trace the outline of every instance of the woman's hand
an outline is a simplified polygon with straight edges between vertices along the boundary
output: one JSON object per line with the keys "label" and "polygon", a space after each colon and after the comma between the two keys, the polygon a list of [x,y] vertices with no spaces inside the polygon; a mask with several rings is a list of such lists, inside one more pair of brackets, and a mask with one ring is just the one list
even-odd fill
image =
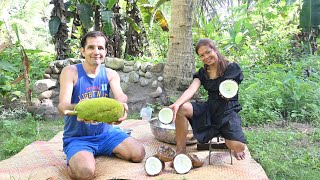
{"label": "woman's hand", "polygon": [[173,121],[175,121],[177,112],[178,112],[180,105],[179,105],[175,103],[169,106],[169,109],[170,107],[173,111]]}

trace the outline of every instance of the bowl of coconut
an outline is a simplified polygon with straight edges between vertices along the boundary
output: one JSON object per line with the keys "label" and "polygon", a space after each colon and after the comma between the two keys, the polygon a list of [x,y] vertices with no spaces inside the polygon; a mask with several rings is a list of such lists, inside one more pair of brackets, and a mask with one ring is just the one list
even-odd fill
{"label": "bowl of coconut", "polygon": [[[173,123],[167,124],[163,124],[158,118],[154,118],[149,121],[151,130],[152,133],[155,138],[160,141],[171,144],[176,144],[175,135],[176,135],[176,131],[175,124]],[[189,128],[187,136],[187,144],[194,144],[198,141],[194,138],[192,129],[189,123]]]}

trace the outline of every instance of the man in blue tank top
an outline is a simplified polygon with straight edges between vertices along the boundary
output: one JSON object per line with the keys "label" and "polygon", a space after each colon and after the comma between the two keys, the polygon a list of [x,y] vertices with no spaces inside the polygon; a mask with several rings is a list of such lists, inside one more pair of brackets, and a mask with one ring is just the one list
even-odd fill
{"label": "man in blue tank top", "polygon": [[93,179],[95,172],[95,156],[102,155],[112,156],[114,155],[120,158],[134,162],[141,162],[145,155],[145,150],[142,144],[118,128],[113,127],[111,124],[94,122],[89,119],[84,120],[68,114],[75,109],[74,108],[77,103],[83,99],[103,97],[108,97],[111,89],[115,99],[122,103],[125,109],[123,117],[119,119],[117,123],[119,123],[127,118],[127,113],[128,107],[126,103],[128,98],[121,89],[120,82],[120,78],[117,72],[100,64],[104,61],[106,54],[107,37],[101,32],[97,31],[91,31],[84,35],[81,41],[81,46],[80,51],[85,60],[82,64],[70,65],[63,69],[60,76],[60,92],[58,110],[65,115],[64,120],[63,148],[67,157],[68,171],[70,177],[76,179]]}

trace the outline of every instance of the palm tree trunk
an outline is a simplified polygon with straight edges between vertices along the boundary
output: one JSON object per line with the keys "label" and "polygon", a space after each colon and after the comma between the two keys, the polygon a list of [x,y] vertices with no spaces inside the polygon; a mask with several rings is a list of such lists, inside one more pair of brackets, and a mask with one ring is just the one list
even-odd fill
{"label": "palm tree trunk", "polygon": [[163,76],[164,78],[164,85],[165,89],[169,96],[173,95],[177,97],[177,92],[181,92],[187,89],[190,84],[192,80],[193,75],[195,71],[195,62],[193,45],[192,30],[192,11],[193,7],[192,0],[172,0],[171,3],[171,7],[176,9],[172,10],[171,19],[170,35],[169,44],[168,56],[166,64],[164,68]]}

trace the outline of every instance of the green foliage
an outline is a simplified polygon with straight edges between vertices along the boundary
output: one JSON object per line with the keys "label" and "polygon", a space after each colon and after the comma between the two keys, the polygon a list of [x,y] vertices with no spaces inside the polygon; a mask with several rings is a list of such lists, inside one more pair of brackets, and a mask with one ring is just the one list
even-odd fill
{"label": "green foliage", "polygon": [[91,20],[92,16],[93,18],[93,13],[92,6],[88,4],[77,4],[77,8],[79,12],[79,16],[82,23],[83,23],[83,27],[86,29],[88,29],[92,27],[93,23]]}
{"label": "green foliage", "polygon": [[[214,39],[220,50],[231,61],[235,61],[241,64],[244,72],[245,78],[240,87],[240,101],[243,108],[241,114],[244,120],[244,125],[262,124],[270,122],[274,122],[283,119],[288,121],[309,122],[318,121],[320,115],[319,72],[319,56],[310,56],[299,59],[303,50],[296,40],[294,40],[299,32],[298,25],[298,15],[299,3],[292,3],[286,6],[283,0],[276,4],[273,0],[257,1],[249,7],[246,5],[235,7],[231,10],[229,15],[224,18],[220,14],[209,20],[205,17],[201,16],[197,22],[198,28],[194,30],[198,32],[195,39],[202,37],[208,37]],[[202,62],[196,61],[197,68],[203,66]],[[200,89],[200,93],[206,98],[205,92]],[[312,74],[308,77],[306,74]]]}
{"label": "green foliage", "polygon": [[151,58],[154,59],[159,59],[156,61],[161,62],[165,62],[166,60],[169,44],[169,32],[163,31],[160,27],[156,26],[157,27],[153,27],[152,31],[147,32],[147,36],[149,40],[149,50],[151,54]]}
{"label": "green foliage", "polygon": [[300,16],[300,26],[303,30],[308,32],[312,28],[320,29],[319,24],[320,26],[320,1],[314,0],[303,0],[303,3]]}
{"label": "green foliage", "polygon": [[81,38],[79,37],[75,39],[71,38],[67,39],[66,43],[70,46],[70,51],[67,56],[70,57],[77,58],[81,58],[80,47],[81,46],[80,43]]}
{"label": "green foliage", "polygon": [[290,130],[285,131],[280,129],[275,129],[269,130],[266,128],[261,128],[248,131],[244,131],[248,142],[248,146],[254,159],[260,163],[263,167],[267,174],[270,179],[320,179],[319,169],[320,171],[320,164],[319,143],[312,143],[314,142],[311,137],[307,134]]}
{"label": "green foliage", "polygon": [[[31,50],[27,50],[29,49],[25,50],[28,56],[30,63],[30,69],[31,67],[29,74],[31,79],[41,79],[43,76],[43,74],[38,72],[44,72],[44,70],[48,65],[48,63],[54,59],[54,54],[38,50],[39,51]],[[4,70],[4,73],[8,75],[9,74],[13,75],[10,77],[15,77],[15,75],[20,75],[16,73],[22,70],[21,59],[19,49],[16,45],[6,49],[1,53],[0,54],[0,69]]]}
{"label": "green foliage", "polygon": [[112,11],[102,11],[101,13],[101,17],[103,24],[103,29],[106,35],[111,36],[113,32],[112,25],[112,18],[113,16]]}
{"label": "green foliage", "polygon": [[[2,59],[0,59],[0,69],[6,71],[14,72],[18,72],[18,70],[15,66],[8,62]],[[1,53],[0,55],[1,57]]]}
{"label": "green foliage", "polygon": [[304,0],[302,6],[302,8],[300,14],[300,21],[299,28],[300,26],[302,32],[300,35],[302,43],[304,49],[304,53],[309,54],[313,54],[318,53],[319,49],[317,47],[317,37],[319,37],[320,23],[320,1],[314,0]]}
{"label": "green foliage", "polygon": [[[6,49],[0,53],[0,68],[1,72],[0,75],[1,79],[0,90],[0,106],[13,101],[23,96],[25,92],[24,84],[21,82],[17,84],[13,84],[14,80],[17,79],[23,70],[21,59],[21,55],[19,50],[19,46],[16,45]],[[26,50],[29,59],[30,65],[29,77],[32,83],[36,82],[35,81],[43,78],[44,70],[48,67],[48,63],[53,59],[54,59],[54,55],[46,52],[34,50]]]}
{"label": "green foliage", "polygon": [[[156,23],[161,27],[163,31],[168,31],[168,22],[165,16],[165,13],[167,12],[163,12],[164,8],[161,10],[160,11],[161,7],[168,7],[166,2],[169,2],[169,0],[164,0],[154,1],[157,3],[154,5],[151,4],[153,3],[148,1],[150,0],[138,0],[137,3],[138,4],[141,15],[144,22],[145,27],[149,27],[149,31],[152,31],[153,25],[154,22],[158,22]],[[168,9],[170,8],[165,8]]]}
{"label": "green foliage", "polygon": [[[4,74],[8,75],[12,78],[14,78],[18,75],[20,75],[16,73],[20,71],[23,71],[23,68],[21,64],[21,59],[19,50],[17,46],[13,46],[10,48],[8,48],[1,53],[0,54],[0,65],[3,61],[4,65],[2,69],[5,70]],[[36,53],[27,53],[32,51],[26,50],[30,63],[30,68],[31,68],[29,73],[30,79],[36,80],[44,78],[43,77],[44,69],[48,66],[48,63],[54,59],[54,55],[46,52]],[[10,66],[7,66],[9,62]],[[39,72],[43,72],[43,73],[39,73]],[[2,67],[1,64],[0,67]]]}
{"label": "green foliage", "polygon": [[40,140],[48,140],[52,138],[56,134],[63,129],[62,126],[64,120],[61,120],[46,122],[35,119],[31,114],[27,113],[25,109],[6,110],[0,107],[1,111],[0,118],[0,160],[5,159],[17,153],[23,149],[27,145],[35,141]]}
{"label": "green foliage", "polygon": [[310,138],[312,143],[320,143],[320,128],[315,128],[313,132],[311,134]]}
{"label": "green foliage", "polygon": [[294,35],[298,32],[297,26],[298,22],[296,15],[299,7],[295,5],[287,6],[283,3],[275,3],[271,0],[267,0],[265,1],[259,1],[248,11],[246,5],[233,8],[230,15],[223,19],[219,15],[209,21],[206,20],[206,17],[200,17],[199,28],[195,30],[199,32],[199,37],[208,37],[214,39],[220,47],[220,50],[227,54],[230,60],[240,61],[244,59],[254,63],[264,64],[267,65],[271,63],[285,63],[294,59],[297,53],[292,47],[293,39]]}
{"label": "green foliage", "polygon": [[[308,122],[317,121],[320,117],[320,110],[319,106],[320,98],[320,87],[319,74],[315,72],[312,77],[305,77],[302,71],[307,63],[298,62],[290,64],[288,67],[280,64],[273,64],[269,66],[242,66],[246,78],[240,87],[240,100],[243,107],[241,114],[244,119],[244,125],[257,124],[262,124],[279,120],[284,119],[291,121],[304,122]],[[315,61],[313,65],[317,66],[318,62]]]}
{"label": "green foliage", "polygon": [[140,114],[137,112],[130,112],[130,110],[127,118],[128,119],[141,119]]}
{"label": "green foliage", "polygon": [[157,102],[154,104],[146,104],[146,107],[151,107],[152,108],[152,112],[155,114],[157,114],[163,107],[164,106]]}
{"label": "green foliage", "polygon": [[59,17],[57,16],[52,16],[50,20],[49,21],[49,27],[50,35],[52,36],[56,36],[54,35],[58,32],[61,21]]}
{"label": "green foliage", "polygon": [[0,28],[0,44],[4,41],[15,43],[16,40],[14,36],[14,32],[12,28],[11,29],[12,24],[17,24],[19,28],[20,34],[20,40],[26,49],[39,49],[47,51],[54,51],[53,46],[50,42],[47,28],[47,20],[50,15],[50,10],[49,1],[45,0],[31,0],[27,1],[21,0],[13,0],[1,3],[0,4],[0,20],[4,23]]}
{"label": "green foliage", "polygon": [[135,21],[135,20],[129,17],[130,16],[125,16],[125,19],[136,32],[140,34],[142,30]]}
{"label": "green foliage", "polygon": [[6,104],[7,104],[13,101],[18,99],[18,98],[22,96],[22,92],[20,91],[13,91],[12,89],[13,87],[8,80],[10,77],[7,76],[3,74],[0,74],[0,97],[1,103],[0,101],[0,106]]}

